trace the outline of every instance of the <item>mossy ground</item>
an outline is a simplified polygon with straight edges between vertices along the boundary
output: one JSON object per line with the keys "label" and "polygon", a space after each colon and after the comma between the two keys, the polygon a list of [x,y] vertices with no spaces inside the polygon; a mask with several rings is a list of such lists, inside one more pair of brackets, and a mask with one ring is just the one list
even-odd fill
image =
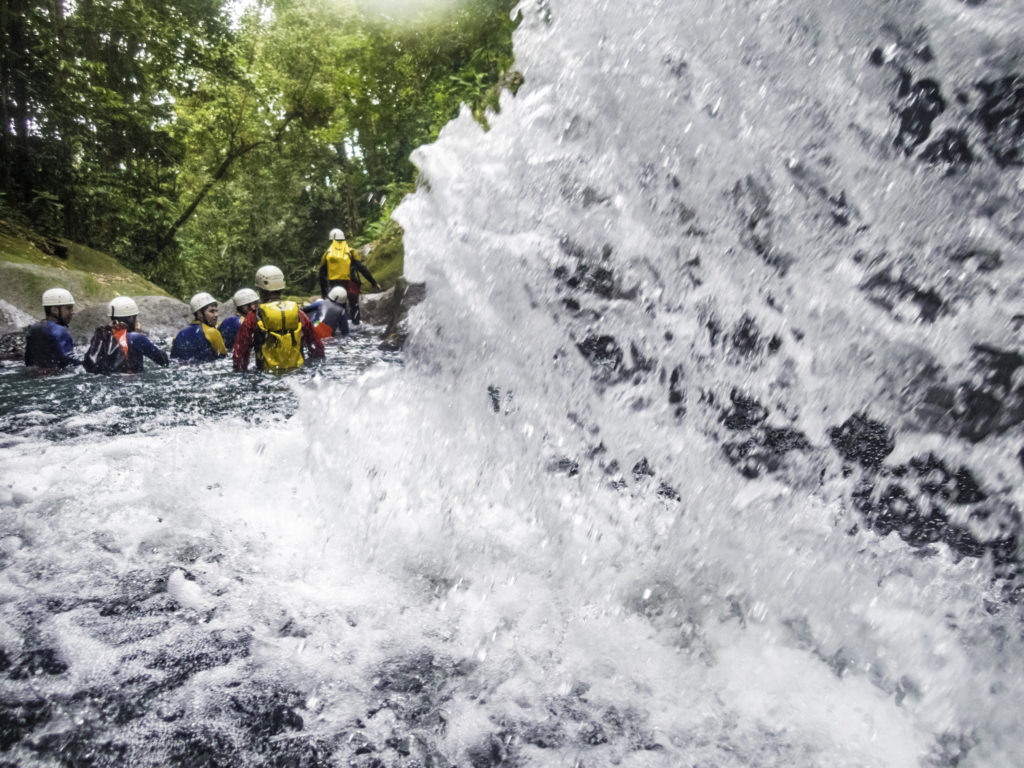
{"label": "mossy ground", "polygon": [[390,219],[383,230],[379,239],[373,243],[370,252],[366,257],[364,262],[377,280],[385,290],[393,286],[404,271],[404,251],[402,238],[403,232],[400,226]]}
{"label": "mossy ground", "polygon": [[38,314],[41,294],[51,287],[63,287],[71,291],[78,305],[85,306],[104,303],[118,295],[145,295],[168,296],[167,292],[123,266],[113,258],[93,249],[63,240],[46,239],[31,232],[5,222],[0,222],[0,298],[28,313]]}

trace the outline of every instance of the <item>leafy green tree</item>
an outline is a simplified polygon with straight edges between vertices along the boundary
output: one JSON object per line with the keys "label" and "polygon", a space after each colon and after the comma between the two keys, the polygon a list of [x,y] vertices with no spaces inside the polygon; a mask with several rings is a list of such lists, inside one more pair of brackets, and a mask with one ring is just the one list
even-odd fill
{"label": "leafy green tree", "polygon": [[481,117],[512,66],[510,0],[461,0],[442,10],[406,11],[400,20],[353,0],[259,0],[238,18],[225,12],[224,0],[7,0],[0,8],[0,106],[4,117],[0,146],[0,209],[23,217],[38,227],[115,253],[122,261],[183,296],[198,288],[227,293],[248,282],[255,267],[268,260],[288,269],[297,288],[313,289],[316,263],[330,229],[339,225],[355,240],[387,232],[390,210],[415,183],[410,151],[433,138],[465,102]]}

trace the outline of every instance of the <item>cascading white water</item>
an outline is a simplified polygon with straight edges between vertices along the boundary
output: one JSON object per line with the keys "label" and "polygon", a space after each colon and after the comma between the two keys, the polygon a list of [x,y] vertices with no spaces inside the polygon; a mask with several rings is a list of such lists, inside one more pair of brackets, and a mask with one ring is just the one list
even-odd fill
{"label": "cascading white water", "polygon": [[[1006,2],[647,2],[623,4],[524,2],[515,58],[526,83],[482,129],[465,113],[415,156],[422,188],[400,208],[409,278],[427,282],[428,299],[413,311],[404,368],[375,367],[354,383],[298,384],[299,413],[271,426],[222,420],[103,439],[12,440],[4,456],[3,630],[16,759],[148,763],[424,765],[1012,766],[1023,758],[1024,643],[1012,576],[990,542],[1017,539],[1021,468],[1012,403],[987,422],[969,411],[936,412],[936,398],[977,385],[976,345],[1014,351],[1021,280],[1020,167],[997,155],[1016,139],[1011,121],[988,130],[979,122],[985,84],[1020,73],[1023,11]],[[965,533],[920,543],[907,519],[885,536],[894,484],[918,507],[943,499],[947,525]],[[929,454],[966,473],[985,493],[983,507],[929,489]],[[842,447],[853,416],[892,439],[884,464]],[[961,134],[975,162],[931,160],[935,140]],[[927,80],[940,84],[945,108],[927,112]]]}

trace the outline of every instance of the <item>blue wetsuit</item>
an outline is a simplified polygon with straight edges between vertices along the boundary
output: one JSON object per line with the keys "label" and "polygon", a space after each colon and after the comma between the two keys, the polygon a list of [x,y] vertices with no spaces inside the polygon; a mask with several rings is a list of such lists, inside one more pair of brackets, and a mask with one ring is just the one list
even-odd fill
{"label": "blue wetsuit", "polygon": [[26,334],[25,357],[25,365],[49,368],[80,364],[80,361],[73,356],[73,340],[67,328],[58,322],[49,319],[31,325]]}
{"label": "blue wetsuit", "polygon": [[320,334],[323,335],[340,335],[345,336],[349,335],[348,316],[344,306],[328,299],[321,299],[301,308],[303,312],[307,314],[314,325],[325,324],[332,330],[332,334]]}
{"label": "blue wetsuit", "polygon": [[219,325],[218,329],[222,336],[225,345],[228,350],[232,350],[234,342],[243,318],[237,314],[224,319]]}
{"label": "blue wetsuit", "polygon": [[171,357],[183,362],[196,363],[210,362],[226,355],[226,349],[220,333],[215,329],[200,322],[196,321],[178,333],[172,344]]}
{"label": "blue wetsuit", "polygon": [[127,365],[127,372],[136,373],[142,371],[144,366],[143,358],[147,357],[160,366],[167,366],[169,362],[168,354],[156,347],[146,335],[136,332],[127,332],[126,337],[128,346]]}

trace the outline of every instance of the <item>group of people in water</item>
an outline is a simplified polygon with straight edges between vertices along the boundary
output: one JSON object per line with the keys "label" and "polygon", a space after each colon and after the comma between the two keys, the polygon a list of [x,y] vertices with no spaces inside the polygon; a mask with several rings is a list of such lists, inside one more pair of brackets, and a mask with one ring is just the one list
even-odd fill
{"label": "group of people in water", "polygon": [[321,259],[319,270],[321,299],[300,308],[296,302],[281,298],[286,284],[283,272],[273,264],[261,267],[255,274],[256,289],[242,288],[233,295],[236,314],[218,322],[218,300],[204,291],[191,297],[192,323],[175,335],[169,356],[141,332],[136,301],[119,295],[108,304],[110,324],[97,329],[83,358],[75,358],[73,341],[67,327],[72,318],[75,302],[71,292],[63,288],[52,288],[42,293],[44,319],[28,328],[25,347],[25,366],[48,369],[82,365],[92,373],[141,372],[146,358],[163,367],[173,359],[186,363],[204,363],[232,355],[234,371],[247,372],[252,357],[259,371],[287,371],[324,358],[323,338],[348,335],[349,323],[360,324],[359,296],[361,291],[360,273],[379,291],[381,287],[347,242],[341,229],[331,230],[331,243]]}

